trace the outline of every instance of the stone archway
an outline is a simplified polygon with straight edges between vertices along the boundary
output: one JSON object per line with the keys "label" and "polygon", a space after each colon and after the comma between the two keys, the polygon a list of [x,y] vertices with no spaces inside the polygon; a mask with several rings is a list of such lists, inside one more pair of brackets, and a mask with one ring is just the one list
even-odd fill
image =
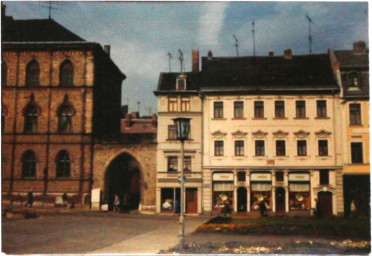
{"label": "stone archway", "polygon": [[110,163],[106,169],[105,173],[104,182],[103,200],[108,203],[110,211],[113,207],[113,203],[116,194],[119,198],[123,208],[129,210],[134,210],[139,208],[141,197],[141,179],[142,181],[141,168],[139,162],[131,155],[125,152],[115,157]]}

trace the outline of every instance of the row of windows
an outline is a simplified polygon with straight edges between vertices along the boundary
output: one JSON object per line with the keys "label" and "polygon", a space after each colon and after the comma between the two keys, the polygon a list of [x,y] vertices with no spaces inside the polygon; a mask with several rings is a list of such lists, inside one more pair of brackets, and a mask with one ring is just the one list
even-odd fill
{"label": "row of windows", "polygon": [[[27,150],[22,156],[21,160],[22,164],[22,178],[32,178],[36,177],[37,163],[37,158],[35,153],[31,150]],[[71,171],[71,160],[69,156],[69,153],[65,150],[61,150],[57,155],[55,160],[56,168],[56,177],[59,178],[66,178],[70,177]]]}
{"label": "row of windows", "polygon": [[[60,86],[73,86],[74,67],[73,66],[72,62],[70,60],[66,60],[61,63],[59,70],[59,80]],[[39,86],[40,84],[40,66],[37,60],[33,59],[27,64],[26,69],[26,86]],[[3,60],[2,65],[2,84],[5,85],[7,84],[7,75],[8,71],[6,63]]]}
{"label": "row of windows", "polygon": [[[297,140],[297,156],[308,156],[307,149],[307,140]],[[255,156],[265,156],[265,140],[255,140]],[[286,140],[276,140],[276,156],[286,156]],[[318,156],[328,156],[328,140],[318,140]],[[214,156],[224,156],[224,141],[220,140],[214,140]],[[235,156],[245,156],[244,148],[244,140],[235,140],[234,151]]]}
{"label": "row of windows", "polygon": [[168,111],[171,112],[179,112],[177,111],[185,112],[189,112],[190,110],[190,98],[188,97],[181,97],[180,102],[179,101],[177,97],[169,97],[168,104]]}
{"label": "row of windows", "polygon": [[[31,100],[26,106],[23,111],[24,121],[24,132],[29,133],[34,133],[38,131],[38,125],[39,117],[41,113],[41,109],[36,103],[32,94],[31,96]],[[75,110],[69,102],[66,94],[63,102],[60,106],[57,111],[58,121],[58,132],[64,133],[65,132],[72,132],[72,118],[75,114]],[[6,112],[2,112],[2,131],[4,131],[5,123],[5,118]],[[3,106],[5,108],[7,107]]]}
{"label": "row of windows", "polygon": [[[168,160],[167,166],[168,172],[177,172],[179,171],[178,164],[178,157],[176,156],[169,156],[167,160]],[[191,156],[184,156],[184,171],[187,172],[191,171]]]}

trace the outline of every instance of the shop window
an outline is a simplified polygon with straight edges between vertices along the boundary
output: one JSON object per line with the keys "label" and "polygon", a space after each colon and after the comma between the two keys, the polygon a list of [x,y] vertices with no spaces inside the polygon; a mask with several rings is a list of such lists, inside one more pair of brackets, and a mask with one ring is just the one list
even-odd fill
{"label": "shop window", "polygon": [[235,141],[235,156],[244,156],[244,141],[242,140],[238,140],[240,141]]}
{"label": "shop window", "polygon": [[223,102],[214,102],[214,118],[223,118]]}
{"label": "shop window", "polygon": [[56,177],[59,178],[66,178],[70,177],[70,173],[71,161],[68,153],[66,150],[62,150],[57,154],[56,161]]}
{"label": "shop window", "polygon": [[190,110],[190,98],[182,97],[181,100],[181,111],[184,112],[189,112]]}
{"label": "shop window", "polygon": [[329,185],[329,170],[321,170],[319,171],[320,185]]}
{"label": "shop window", "polygon": [[301,100],[297,101],[296,102],[296,118],[306,118],[306,108],[305,101]]}
{"label": "shop window", "polygon": [[[292,211],[309,211],[310,209],[310,197],[309,188],[309,184],[290,184],[289,201],[289,209]],[[308,192],[302,191],[292,191],[295,190],[305,190]]]}
{"label": "shop window", "polygon": [[191,156],[184,156],[184,170],[185,172],[189,172],[193,169],[192,168]]}
{"label": "shop window", "polygon": [[275,173],[275,177],[277,182],[283,182],[284,180],[284,173],[280,171],[276,172]]}
{"label": "shop window", "polygon": [[284,101],[275,101],[275,117],[278,118],[284,118],[285,116],[285,106]]}
{"label": "shop window", "polygon": [[26,67],[26,86],[39,86],[40,84],[40,68],[39,63],[35,60],[33,60],[29,62]]}
{"label": "shop window", "polygon": [[168,111],[171,112],[177,112],[178,110],[178,101],[177,97],[169,97],[168,102]]}
{"label": "shop window", "polygon": [[352,142],[351,145],[351,151],[352,159],[352,163],[363,163],[363,144],[360,142]]}
{"label": "shop window", "polygon": [[176,130],[175,125],[168,125],[168,139],[171,140],[175,140],[176,138]]}
{"label": "shop window", "polygon": [[257,210],[259,210],[259,204],[264,200],[265,200],[267,205],[269,206],[267,210],[271,209],[271,202],[272,198],[271,197],[271,192],[268,190],[271,190],[271,184],[267,183],[254,183],[252,184],[251,185],[251,209],[252,211]]}
{"label": "shop window", "polygon": [[254,104],[254,117],[257,118],[264,118],[264,102],[262,101],[255,101]]}
{"label": "shop window", "polygon": [[326,140],[319,140],[318,142],[319,156],[328,156],[328,141]]}
{"label": "shop window", "polygon": [[59,74],[60,76],[60,86],[64,87],[65,86],[73,86],[73,82],[74,70],[73,65],[70,60],[65,60],[60,66]]}
{"label": "shop window", "polygon": [[285,141],[283,140],[277,140],[276,143],[276,156],[285,156],[286,154]]}
{"label": "shop window", "polygon": [[176,210],[176,209],[173,208],[178,204],[174,204],[177,200],[179,204],[180,202],[180,189],[178,188],[161,188],[161,211],[164,212],[172,212]]}
{"label": "shop window", "polygon": [[215,156],[223,156],[224,154],[224,142],[222,141],[216,141],[214,142],[215,150]]}
{"label": "shop window", "polygon": [[228,206],[231,208],[233,204],[233,191],[234,187],[232,182],[228,183],[220,183],[214,182],[213,187],[213,209],[221,211],[226,205],[225,202],[228,202]]}
{"label": "shop window", "polygon": [[300,156],[306,156],[307,154],[307,141],[305,140],[298,140],[297,143],[297,155]]}
{"label": "shop window", "polygon": [[327,107],[326,100],[318,100],[317,103],[317,117],[319,118],[323,118],[327,117]]}
{"label": "shop window", "polygon": [[244,105],[243,101],[235,101],[234,104],[234,118],[243,118],[244,116]]}
{"label": "shop window", "polygon": [[168,172],[177,172],[178,170],[178,157],[176,156],[169,156],[168,159]]}
{"label": "shop window", "polygon": [[1,76],[2,74],[1,80],[2,86],[6,86],[7,84],[7,75],[8,71],[6,63],[3,61],[2,60],[1,69]]}
{"label": "shop window", "polygon": [[35,154],[32,150],[28,150],[23,154],[21,159],[22,163],[22,178],[29,178],[36,177],[36,162],[37,162]]}
{"label": "shop window", "polygon": [[242,171],[240,171],[237,173],[238,181],[241,182],[245,182],[246,180],[246,172]]}
{"label": "shop window", "polygon": [[256,140],[255,143],[255,155],[258,156],[264,156],[265,154],[265,144],[263,140]]}
{"label": "shop window", "polygon": [[360,104],[351,104],[349,105],[350,117],[350,125],[361,125],[361,108]]}

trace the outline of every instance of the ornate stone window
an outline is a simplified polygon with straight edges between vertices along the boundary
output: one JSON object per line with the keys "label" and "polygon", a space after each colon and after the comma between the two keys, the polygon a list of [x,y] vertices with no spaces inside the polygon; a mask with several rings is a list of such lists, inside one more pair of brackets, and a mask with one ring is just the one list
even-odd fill
{"label": "ornate stone window", "polygon": [[283,130],[279,130],[275,132],[273,132],[274,137],[277,138],[284,138],[290,133],[286,132],[282,131]]}
{"label": "ornate stone window", "polygon": [[297,155],[300,156],[307,156],[307,141],[305,140],[297,140]]}
{"label": "ornate stone window", "polygon": [[326,140],[318,140],[318,148],[319,156],[328,156],[328,141]]}
{"label": "ornate stone window", "polygon": [[36,164],[37,160],[35,154],[32,150],[27,150],[22,156],[21,160],[22,164],[22,178],[29,178],[36,177]]}
{"label": "ornate stone window", "polygon": [[65,60],[60,66],[59,72],[59,76],[60,86],[64,87],[65,86],[73,86],[74,67],[70,60]]}
{"label": "ornate stone window", "polygon": [[39,86],[40,84],[40,67],[38,62],[34,59],[29,62],[26,67],[26,86]]}
{"label": "ornate stone window", "polygon": [[56,161],[56,177],[59,178],[66,178],[70,177],[71,173],[71,160],[67,151],[66,150],[62,150],[57,154]]}
{"label": "ornate stone window", "polygon": [[244,156],[244,140],[236,140],[235,143],[235,156]]}
{"label": "ornate stone window", "polygon": [[71,104],[70,103],[68,97],[68,95],[66,94],[63,102],[59,107],[57,111],[58,119],[58,132],[71,132],[72,130],[72,118],[75,113],[75,111]]}
{"label": "ornate stone window", "polygon": [[30,101],[24,109],[23,111],[24,121],[24,132],[31,133],[33,133],[38,131],[38,118],[41,112],[41,111],[40,107],[36,104],[33,93],[32,95],[31,93],[30,100]]}
{"label": "ornate stone window", "polygon": [[224,141],[220,140],[216,140],[215,142],[214,140],[214,148],[215,150],[214,149],[215,156],[223,156],[224,154]]}

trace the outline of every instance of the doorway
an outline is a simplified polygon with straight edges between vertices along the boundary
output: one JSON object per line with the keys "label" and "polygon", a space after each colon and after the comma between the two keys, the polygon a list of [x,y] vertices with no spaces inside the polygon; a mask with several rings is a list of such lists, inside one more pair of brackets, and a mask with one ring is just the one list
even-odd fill
{"label": "doorway", "polygon": [[276,188],[275,205],[276,203],[276,214],[279,215],[284,215],[285,211],[285,189],[283,187],[280,187]]}
{"label": "doorway", "polygon": [[198,200],[197,195],[197,188],[186,188],[186,207],[185,212],[188,213],[197,213]]}
{"label": "doorway", "polygon": [[333,215],[333,208],[332,197],[332,193],[328,191],[326,192],[321,191],[321,192],[318,193],[318,202],[319,206],[317,210],[319,210],[321,214],[321,216],[326,217],[332,217]]}
{"label": "doorway", "polygon": [[239,187],[237,191],[237,210],[239,212],[246,212],[247,210],[247,189],[244,187]]}

